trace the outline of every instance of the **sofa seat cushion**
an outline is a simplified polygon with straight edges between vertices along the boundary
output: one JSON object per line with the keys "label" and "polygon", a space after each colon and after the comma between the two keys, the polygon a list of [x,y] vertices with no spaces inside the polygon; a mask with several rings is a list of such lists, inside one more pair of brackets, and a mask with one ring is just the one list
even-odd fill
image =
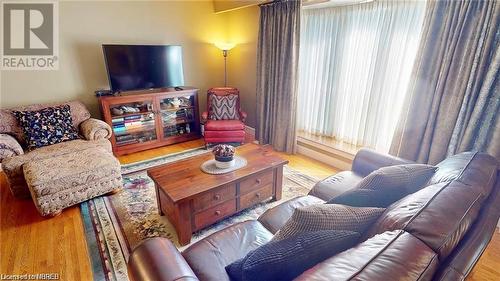
{"label": "sofa seat cushion", "polygon": [[271,233],[275,234],[288,220],[292,215],[295,209],[299,207],[310,206],[308,205],[319,204],[326,202],[321,199],[310,195],[305,196],[300,196],[289,200],[265,211],[258,219]]}
{"label": "sofa seat cushion", "polygon": [[297,235],[301,233],[325,230],[337,230],[354,231],[362,234],[382,213],[386,209],[380,208],[374,208],[356,207],[334,204],[317,204],[309,206],[296,208],[292,216],[276,234],[273,238],[273,241],[286,239]]}
{"label": "sofa seat cushion", "polygon": [[273,236],[264,226],[257,221],[252,220],[236,224],[219,231],[197,242],[185,250],[182,254],[198,278],[204,281],[230,281],[229,277],[226,272],[225,267],[233,262],[246,256],[249,252],[270,241]]}
{"label": "sofa seat cushion", "polygon": [[255,281],[268,280],[281,281],[291,280],[306,270],[320,262],[340,252],[347,250],[356,244],[360,236],[358,232],[344,231],[325,230],[323,231],[303,233],[293,237],[279,241],[272,241],[250,252],[243,258],[227,266],[226,269],[232,281]]}
{"label": "sofa seat cushion", "polygon": [[326,201],[330,200],[339,195],[345,192],[354,188],[363,178],[362,176],[351,171],[344,171],[336,174],[320,181],[313,188],[309,193],[309,195],[312,195]]}
{"label": "sofa seat cushion", "polygon": [[205,131],[233,131],[244,130],[245,126],[243,122],[239,120],[208,120],[205,124],[205,128],[204,126]]}
{"label": "sofa seat cushion", "polygon": [[299,276],[294,280],[301,281],[322,281],[337,280],[431,280],[438,267],[438,261],[437,254],[424,243],[410,234],[400,230],[396,230],[378,235],[367,240],[314,266]]}

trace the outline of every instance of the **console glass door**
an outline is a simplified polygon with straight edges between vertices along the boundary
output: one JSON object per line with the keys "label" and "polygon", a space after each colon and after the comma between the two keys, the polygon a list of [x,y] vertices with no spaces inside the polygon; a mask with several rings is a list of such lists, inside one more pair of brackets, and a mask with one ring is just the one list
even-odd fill
{"label": "console glass door", "polygon": [[112,126],[117,146],[131,145],[156,140],[157,138],[155,123],[155,118],[153,104],[153,100],[147,100],[135,102],[115,104],[110,106],[110,112],[112,120]]}
{"label": "console glass door", "polygon": [[194,133],[196,129],[196,124],[195,105],[194,96],[171,97],[160,99],[160,114],[163,130],[163,137],[165,138],[190,135]]}

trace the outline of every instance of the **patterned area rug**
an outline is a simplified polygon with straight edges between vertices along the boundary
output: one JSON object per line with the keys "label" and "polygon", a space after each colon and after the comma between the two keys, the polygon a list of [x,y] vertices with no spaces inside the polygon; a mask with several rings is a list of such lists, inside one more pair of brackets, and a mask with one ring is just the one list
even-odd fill
{"label": "patterned area rug", "polygon": [[[80,204],[94,276],[94,280],[128,280],[126,265],[132,249],[145,239],[158,236],[170,239],[181,251],[189,245],[183,247],[179,246],[175,229],[166,217],[158,214],[154,184],[151,179],[147,176],[146,169],[159,165],[172,162],[192,156],[208,152],[202,148],[199,148],[164,156],[145,161],[122,166],[122,172],[124,184],[124,190],[114,195],[99,197]],[[317,180],[285,166],[284,170],[283,191],[282,201],[263,203],[225,219],[218,223],[193,234],[191,244],[216,231],[238,222],[257,218],[266,210],[282,202],[301,195],[307,194]]]}

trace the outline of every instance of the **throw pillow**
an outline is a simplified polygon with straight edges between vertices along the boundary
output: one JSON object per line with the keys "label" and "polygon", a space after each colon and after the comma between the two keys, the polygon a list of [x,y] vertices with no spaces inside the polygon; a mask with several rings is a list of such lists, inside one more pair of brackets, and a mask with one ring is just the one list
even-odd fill
{"label": "throw pillow", "polygon": [[238,95],[231,94],[229,95],[219,96],[215,95],[211,95],[211,106],[210,119],[215,120],[235,120],[239,119],[239,115],[237,111],[237,107]]}
{"label": "throw pillow", "polygon": [[395,202],[404,197],[408,194],[405,189],[401,188],[397,188],[389,191],[381,189],[374,190],[368,189],[353,189],[343,193],[340,195],[328,201],[327,204],[339,204],[351,206],[356,207],[374,207],[385,208]]}
{"label": "throw pillow", "polygon": [[28,150],[32,150],[41,147],[79,138],[77,131],[72,123],[72,119],[69,105],[64,105],[60,106],[50,107],[35,111],[13,111],[13,113],[23,130]]}
{"label": "throw pillow", "polygon": [[301,233],[324,230],[339,230],[354,231],[362,234],[386,209],[380,208],[372,208],[365,207],[361,208],[335,204],[318,204],[296,208],[292,216],[276,234],[272,240],[277,241],[295,236]]}
{"label": "throw pillow", "polygon": [[432,176],[438,167],[422,164],[404,164],[402,165],[398,165],[383,167],[374,171],[360,181],[355,188],[360,189],[370,189],[374,190],[379,189],[386,189],[404,188],[409,193],[413,193],[419,190]]}
{"label": "throw pillow", "polygon": [[225,268],[231,280],[236,281],[287,280],[291,280],[298,276],[306,270],[318,263],[338,253],[353,247],[358,241],[360,236],[357,232],[328,230],[315,232],[303,233],[295,237],[279,241],[272,241],[250,252],[243,258],[232,263]]}

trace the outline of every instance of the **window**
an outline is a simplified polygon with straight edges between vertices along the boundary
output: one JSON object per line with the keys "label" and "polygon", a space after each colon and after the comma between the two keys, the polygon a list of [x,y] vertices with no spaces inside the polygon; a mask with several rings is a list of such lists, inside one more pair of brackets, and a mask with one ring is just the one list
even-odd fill
{"label": "window", "polygon": [[370,147],[384,152],[388,151],[406,93],[419,43],[423,20],[425,13],[425,1],[375,1],[368,4],[303,10],[302,23],[299,68],[298,126],[300,136],[312,139],[329,139],[333,142],[345,145]]}

